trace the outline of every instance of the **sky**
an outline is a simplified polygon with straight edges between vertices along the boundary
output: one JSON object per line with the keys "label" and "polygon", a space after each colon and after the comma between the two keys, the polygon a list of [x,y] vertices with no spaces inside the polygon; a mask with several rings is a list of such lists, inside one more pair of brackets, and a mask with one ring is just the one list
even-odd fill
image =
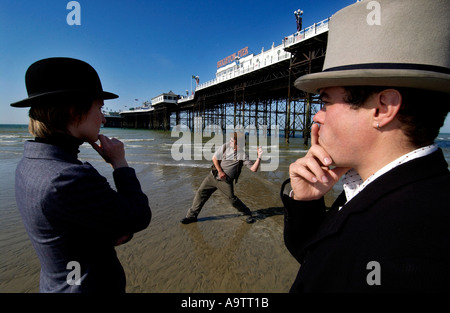
{"label": "sky", "polygon": [[[280,1],[254,0],[229,1],[203,0],[139,0],[79,0],[80,10],[80,25],[68,25],[67,16],[75,12],[71,6],[67,10],[68,0],[0,0],[0,124],[28,124],[28,108],[10,108],[10,103],[27,98],[24,76],[28,67],[37,60],[50,57],[71,57],[85,61],[94,67],[100,76],[104,90],[119,94],[119,99],[105,101],[105,110],[118,111],[138,106],[156,96],[171,91],[182,96],[196,86],[191,75],[199,76],[201,83],[211,80],[215,77],[218,61],[246,47],[250,53],[259,54],[262,48],[269,49],[273,43],[280,45],[283,38],[296,32],[295,10],[303,9],[303,28],[307,27],[328,17],[342,8],[356,2],[356,0],[287,0]],[[442,132],[450,132],[450,122],[448,118]]]}

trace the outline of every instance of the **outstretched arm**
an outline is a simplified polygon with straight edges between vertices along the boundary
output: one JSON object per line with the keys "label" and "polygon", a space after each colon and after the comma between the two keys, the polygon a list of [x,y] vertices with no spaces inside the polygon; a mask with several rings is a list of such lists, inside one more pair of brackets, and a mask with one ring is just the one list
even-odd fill
{"label": "outstretched arm", "polygon": [[257,172],[257,169],[258,171],[260,165],[261,157],[263,153],[262,147],[258,147],[257,153],[258,153],[257,159],[256,160],[253,165],[250,169],[252,172]]}

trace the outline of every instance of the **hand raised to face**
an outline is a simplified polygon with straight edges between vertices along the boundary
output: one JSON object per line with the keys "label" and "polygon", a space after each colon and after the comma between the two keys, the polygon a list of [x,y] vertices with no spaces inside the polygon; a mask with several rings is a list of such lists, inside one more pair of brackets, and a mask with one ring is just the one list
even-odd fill
{"label": "hand raised to face", "polygon": [[111,164],[111,166],[115,169],[122,167],[129,167],[125,158],[125,153],[124,144],[119,140],[115,138],[110,139],[106,136],[99,134],[98,138],[100,142],[100,145],[94,143],[90,143],[93,148],[100,154],[106,162]]}
{"label": "hand raised to face", "polygon": [[299,159],[290,165],[289,171],[291,182],[291,186],[293,190],[293,199],[298,200],[307,201],[319,199],[333,187],[336,183],[350,168],[342,167],[337,167],[331,168],[333,161],[330,155],[319,145],[319,125],[313,124],[311,131],[311,147],[305,156]]}

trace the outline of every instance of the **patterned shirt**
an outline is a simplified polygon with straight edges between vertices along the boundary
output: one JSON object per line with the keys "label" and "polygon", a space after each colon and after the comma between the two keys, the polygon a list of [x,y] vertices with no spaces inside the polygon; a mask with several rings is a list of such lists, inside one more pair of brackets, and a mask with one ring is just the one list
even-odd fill
{"label": "patterned shirt", "polygon": [[[349,170],[345,175],[343,179],[343,186],[346,196],[348,202],[360,192],[368,185],[376,179],[394,168],[398,166],[414,159],[428,155],[434,152],[438,149],[437,145],[433,144],[428,146],[417,149],[406,154],[393,161],[382,168],[363,181],[359,174],[353,169]],[[341,206],[339,210],[342,208]]]}

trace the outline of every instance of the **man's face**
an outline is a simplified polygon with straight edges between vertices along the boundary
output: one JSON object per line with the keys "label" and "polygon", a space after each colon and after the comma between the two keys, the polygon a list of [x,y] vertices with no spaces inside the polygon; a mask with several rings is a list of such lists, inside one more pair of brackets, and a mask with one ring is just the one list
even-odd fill
{"label": "man's face", "polygon": [[314,116],[313,121],[319,124],[319,143],[331,156],[335,165],[349,167],[356,167],[368,152],[371,140],[371,133],[373,130],[371,119],[371,111],[365,106],[361,108],[357,109],[352,108],[349,104],[344,101],[346,95],[344,87],[328,87],[320,90],[320,94],[324,105],[320,111]]}
{"label": "man's face", "polygon": [[242,151],[243,147],[245,147],[245,137],[237,135],[236,137],[232,134],[230,139],[230,143],[231,147],[233,147],[235,151]]}

